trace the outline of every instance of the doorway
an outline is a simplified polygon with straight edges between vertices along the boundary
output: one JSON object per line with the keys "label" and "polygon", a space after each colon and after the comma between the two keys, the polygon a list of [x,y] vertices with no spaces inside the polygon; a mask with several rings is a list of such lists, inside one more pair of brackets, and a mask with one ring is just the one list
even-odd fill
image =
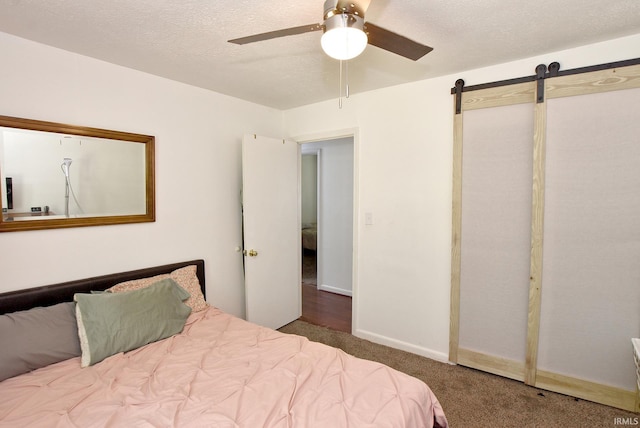
{"label": "doorway", "polygon": [[301,144],[301,191],[302,285],[302,320],[315,324],[350,333],[352,326],[353,234],[354,197],[353,193],[354,167],[354,150],[353,137],[342,138]]}

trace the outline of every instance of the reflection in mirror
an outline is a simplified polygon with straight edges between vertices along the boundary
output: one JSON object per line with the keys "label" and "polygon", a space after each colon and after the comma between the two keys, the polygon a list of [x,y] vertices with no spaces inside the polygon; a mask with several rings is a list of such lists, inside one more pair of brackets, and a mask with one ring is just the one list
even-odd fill
{"label": "reflection in mirror", "polygon": [[127,133],[0,116],[0,172],[2,216],[0,222],[0,231],[7,231],[155,221],[153,176],[154,137]]}

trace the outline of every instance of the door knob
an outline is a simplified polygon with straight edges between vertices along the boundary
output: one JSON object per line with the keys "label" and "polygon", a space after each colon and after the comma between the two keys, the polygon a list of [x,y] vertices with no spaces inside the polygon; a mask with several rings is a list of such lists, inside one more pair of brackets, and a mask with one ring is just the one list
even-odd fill
{"label": "door knob", "polygon": [[247,252],[245,249],[244,253],[243,251],[244,255],[247,255],[251,257],[256,257],[258,254],[258,252],[253,249],[252,249]]}

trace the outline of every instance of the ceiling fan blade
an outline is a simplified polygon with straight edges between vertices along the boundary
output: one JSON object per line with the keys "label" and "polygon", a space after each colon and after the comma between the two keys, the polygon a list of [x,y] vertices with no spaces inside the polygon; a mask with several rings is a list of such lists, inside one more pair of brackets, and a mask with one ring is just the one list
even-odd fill
{"label": "ceiling fan blade", "polygon": [[416,61],[434,49],[419,43],[398,34],[390,31],[366,21],[364,29],[368,36],[368,43],[372,45],[399,55],[412,60]]}
{"label": "ceiling fan blade", "polygon": [[318,31],[322,29],[321,24],[311,24],[285,29],[262,33],[250,36],[228,40],[228,42],[241,45],[271,39],[288,36],[301,34],[314,31]]}

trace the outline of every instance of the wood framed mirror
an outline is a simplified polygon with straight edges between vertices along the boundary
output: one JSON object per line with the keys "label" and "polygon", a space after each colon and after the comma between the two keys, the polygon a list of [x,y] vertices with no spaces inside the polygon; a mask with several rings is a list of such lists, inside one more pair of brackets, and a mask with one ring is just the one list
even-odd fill
{"label": "wood framed mirror", "polygon": [[154,136],[4,116],[0,116],[0,205],[2,212],[0,219],[0,232],[19,231],[146,222],[155,222],[155,177],[154,170],[155,140]]}

